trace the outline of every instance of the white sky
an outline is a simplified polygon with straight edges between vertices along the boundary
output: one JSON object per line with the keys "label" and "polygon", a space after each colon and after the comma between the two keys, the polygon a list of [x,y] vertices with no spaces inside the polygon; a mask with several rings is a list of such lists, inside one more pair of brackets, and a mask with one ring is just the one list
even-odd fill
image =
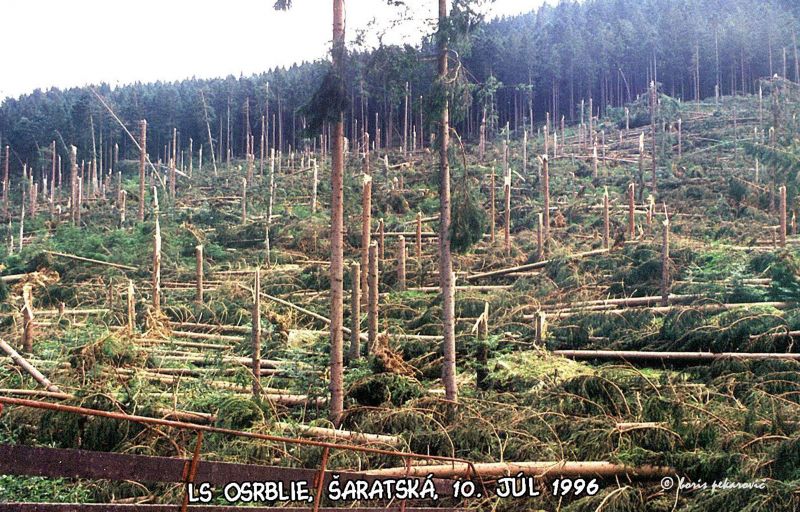
{"label": "white sky", "polygon": [[[2,0],[0,39],[0,99],[30,92],[37,88],[81,86],[91,83],[107,82],[113,86],[139,81],[178,80],[194,76],[204,78],[257,73],[272,67],[325,57],[331,36],[331,0],[295,0],[293,9],[287,12],[273,11],[274,0],[136,0],[129,2],[102,0]],[[401,14],[397,8],[387,7],[385,0],[346,0],[347,36],[351,37],[362,28],[369,34],[385,30]],[[413,19],[391,29],[384,40],[393,43],[407,41],[415,45],[430,30],[427,24],[435,13],[435,0],[406,0],[413,9]],[[544,0],[497,0],[488,10],[490,17],[534,10]]]}

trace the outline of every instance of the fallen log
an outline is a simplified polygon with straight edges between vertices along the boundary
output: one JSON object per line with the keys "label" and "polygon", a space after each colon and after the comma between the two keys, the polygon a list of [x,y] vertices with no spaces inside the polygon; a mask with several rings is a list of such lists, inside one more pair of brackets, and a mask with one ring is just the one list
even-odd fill
{"label": "fallen log", "polygon": [[303,425],[299,425],[283,422],[276,422],[273,425],[277,430],[294,434],[304,437],[332,439],[341,439],[361,444],[382,444],[396,447],[402,444],[403,439],[393,436],[366,433],[344,430]]}
{"label": "fallen log", "polygon": [[73,395],[61,392],[56,392],[39,390],[17,389],[4,388],[6,389],[0,389],[0,395],[9,395],[28,396],[59,399],[65,400],[74,398]]}
{"label": "fallen log", "polygon": [[23,369],[41,385],[48,391],[54,393],[61,393],[61,390],[56,386],[23,357],[12,347],[4,340],[0,339],[0,348],[19,366]]}
{"label": "fallen log", "polygon": [[[686,305],[678,305],[632,308],[631,311],[647,311],[653,314],[665,314],[677,310],[693,310],[707,312],[724,311],[744,308],[757,307],[771,307],[777,309],[787,309],[795,306],[795,303],[785,302],[757,302],[753,303],[742,303]],[[549,318],[567,318],[576,315],[591,313],[602,314],[621,314],[627,310],[613,309],[593,309],[585,308],[576,310],[549,311]],[[524,320],[533,319],[535,315],[523,315]]]}
{"label": "fallen log", "polygon": [[169,324],[172,327],[204,329],[216,332],[218,331],[223,332],[235,332],[243,334],[250,334],[251,328],[246,326],[230,325],[219,325],[188,322],[180,322],[170,321]]}
{"label": "fallen log", "polygon": [[726,352],[715,353],[709,352],[672,352],[638,351],[590,350],[555,350],[552,354],[568,358],[581,360],[596,359],[642,361],[715,361],[725,359],[758,360],[793,360],[800,361],[800,354],[794,353],[748,353]]}
{"label": "fallen log", "polygon": [[472,464],[460,463],[389,468],[361,472],[365,475],[385,477],[425,477],[429,474],[436,478],[445,478],[466,477],[497,478],[516,475],[521,472],[526,475],[541,478],[559,476],[627,477],[649,479],[656,479],[676,473],[673,468],[649,465],[631,466],[602,461],[545,461],[543,462],[524,462],[480,463]]}
{"label": "fallen log", "polygon": [[172,331],[172,336],[176,337],[180,337],[194,339],[214,339],[223,341],[227,341],[236,343],[241,342],[244,338],[240,336],[232,336],[217,334],[201,333],[186,331]]}
{"label": "fallen log", "polygon": [[69,259],[106,266],[123,270],[134,271],[139,270],[135,267],[109,262],[88,258],[83,257],[75,255],[63,253],[52,251],[44,251],[45,253]]}
{"label": "fallen log", "polygon": [[[577,302],[566,304],[545,304],[540,307],[544,310],[574,310],[596,306],[638,306],[656,304],[660,302],[662,298],[661,296],[646,296],[642,297],[636,297],[613,299],[605,299]],[[670,303],[680,303],[700,299],[707,296],[700,294],[690,294],[686,295],[670,295],[669,298]]]}
{"label": "fallen log", "polygon": [[[543,268],[554,261],[560,261],[558,260],[544,260],[538,262],[502,269],[476,274],[469,275],[464,278],[468,281],[477,280],[482,278],[502,276],[510,274]],[[601,254],[608,253],[609,249],[599,249],[566,256],[563,259],[571,260]]]}

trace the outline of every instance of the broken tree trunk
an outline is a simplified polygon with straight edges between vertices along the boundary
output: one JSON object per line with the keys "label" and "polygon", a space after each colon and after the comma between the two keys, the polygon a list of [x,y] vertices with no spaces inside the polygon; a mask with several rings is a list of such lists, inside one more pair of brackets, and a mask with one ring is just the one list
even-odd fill
{"label": "broken tree trunk", "polygon": [[140,151],[139,174],[139,197],[138,218],[141,223],[144,220],[145,196],[145,173],[147,124],[146,120],[140,120]]}
{"label": "broken tree trunk", "polygon": [[260,376],[261,372],[261,331],[260,302],[261,296],[260,292],[261,286],[260,277],[260,273],[257,268],[254,274],[254,301],[252,313],[252,361],[253,381],[252,392],[255,399],[259,399],[261,392]]}
{"label": "broken tree trunk", "polygon": [[774,359],[779,360],[795,360],[800,361],[800,354],[796,353],[747,353],[725,352],[718,353],[706,352],[670,352],[636,351],[590,350],[556,350],[553,354],[572,359],[599,359],[641,361],[685,361],[689,362],[714,361],[725,359],[760,360]]}
{"label": "broken tree trunk", "polygon": [[397,281],[398,289],[402,291],[406,289],[406,245],[404,236],[400,236],[398,240],[397,257]]}
{"label": "broken tree trunk", "polygon": [[667,467],[645,465],[636,467],[602,461],[545,461],[541,462],[511,462],[466,464],[468,463],[452,463],[437,465],[424,465],[381,469],[363,472],[370,476],[393,477],[424,477],[431,475],[435,478],[475,477],[488,478],[497,478],[520,473],[540,478],[558,476],[628,477],[654,479],[675,474],[675,470]]}
{"label": "broken tree trunk", "polygon": [[351,267],[352,277],[351,308],[351,323],[349,359],[352,361],[360,358],[361,351],[360,346],[360,336],[361,286],[361,267],[358,262],[354,262]]}
{"label": "broken tree trunk", "polygon": [[204,261],[203,252],[204,250],[203,245],[196,245],[196,301],[201,305],[204,301]]}
{"label": "broken tree trunk", "polygon": [[786,186],[779,187],[780,212],[779,210],[780,220],[780,244],[783,248],[786,244],[787,228],[787,203]]}
{"label": "broken tree trunk", "polygon": [[16,364],[22,368],[49,392],[57,393],[61,393],[60,389],[49,381],[48,379],[24,358],[18,353],[4,340],[0,339],[0,347],[12,360]]}
{"label": "broken tree trunk", "polygon": [[152,286],[153,293],[152,300],[152,305],[157,316],[161,310],[160,303],[161,279],[161,235],[159,219],[156,210],[153,257]]}
{"label": "broken tree trunk", "polygon": [[136,267],[103,261],[79,256],[70,254],[46,250],[45,253],[52,255],[89,263],[106,266],[123,270],[135,271],[138,270]]}
{"label": "broken tree trunk", "polygon": [[127,302],[127,331],[128,335],[133,335],[135,327],[135,295],[133,281],[129,279],[128,281]]}
{"label": "broken tree trunk", "polygon": [[609,249],[610,245],[610,229],[609,206],[609,197],[607,187],[604,191],[603,200],[603,206],[604,210],[603,217],[604,221],[603,234],[603,249]]}
{"label": "broken tree trunk", "polygon": [[34,316],[32,302],[32,284],[26,283],[23,287],[23,306],[22,310],[23,320],[23,327],[22,346],[23,352],[30,354],[32,353],[34,321]]}
{"label": "broken tree trunk", "polygon": [[543,214],[544,216],[543,220],[544,226],[544,245],[546,249],[549,242],[550,218],[550,199],[549,176],[549,165],[546,153],[542,158],[543,198]]}
{"label": "broken tree trunk", "polygon": [[[464,278],[468,281],[471,281],[489,277],[497,277],[542,268],[553,261],[551,260],[543,260],[538,262],[502,269],[476,274],[469,275]],[[566,256],[565,259],[576,259],[594,255],[607,253],[608,249],[598,249],[581,253],[577,253],[572,255]]]}
{"label": "broken tree trunk", "polygon": [[628,234],[629,240],[635,239],[635,186],[632,181],[628,186]]}
{"label": "broken tree trunk", "polygon": [[378,279],[378,250],[377,243],[373,242],[369,248],[368,286],[368,350],[371,352],[375,350],[377,342],[378,328],[378,302],[379,298]]}
{"label": "broken tree trunk", "polygon": [[669,285],[670,281],[669,254],[669,220],[667,216],[663,222],[662,248],[661,261],[662,268],[661,283],[661,306],[669,306]]}
{"label": "broken tree trunk", "polygon": [[[369,261],[369,250],[371,243],[371,213],[372,179],[371,175],[366,172],[363,176],[362,189],[362,218],[361,249],[360,268],[365,270],[361,276],[360,288],[363,296],[361,301],[364,305],[368,303],[368,285],[367,281],[368,277]],[[365,162],[365,171],[369,170],[368,156]]]}

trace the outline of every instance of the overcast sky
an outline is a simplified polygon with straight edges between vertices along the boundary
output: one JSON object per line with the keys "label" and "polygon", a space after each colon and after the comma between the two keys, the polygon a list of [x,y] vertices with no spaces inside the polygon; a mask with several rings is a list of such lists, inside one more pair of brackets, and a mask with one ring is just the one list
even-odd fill
{"label": "overcast sky", "polygon": [[[325,57],[331,34],[331,0],[295,0],[293,10],[278,13],[271,8],[275,0],[136,0],[132,2],[101,0],[2,0],[2,26],[0,30],[0,99],[30,92],[36,88],[67,87],[103,82],[118,85],[137,81],[176,80],[195,76],[204,78],[257,73],[272,67]],[[369,34],[386,32],[385,41],[395,43],[406,41],[416,44],[424,33],[429,32],[436,2],[432,0],[406,0],[412,9],[413,19],[392,25],[402,14],[398,9],[386,6],[386,0],[346,0],[347,31],[350,38],[360,31]],[[487,11],[490,17],[534,10],[544,0],[497,0]],[[375,44],[374,35],[366,42]]]}

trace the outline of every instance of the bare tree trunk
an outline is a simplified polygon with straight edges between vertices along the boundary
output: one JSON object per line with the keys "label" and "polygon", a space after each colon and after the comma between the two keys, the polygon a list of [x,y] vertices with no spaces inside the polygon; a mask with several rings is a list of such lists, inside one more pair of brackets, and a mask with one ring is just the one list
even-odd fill
{"label": "bare tree trunk", "polygon": [[779,189],[779,197],[780,233],[780,244],[782,247],[786,245],[787,227],[787,202],[786,187],[782,185]]}
{"label": "bare tree trunk", "polygon": [[140,120],[140,155],[139,178],[139,201],[138,218],[141,223],[144,219],[145,199],[145,173],[146,151],[146,144],[147,124],[146,120]]}
{"label": "bare tree trunk", "polygon": [[241,222],[243,225],[247,223],[247,179],[242,177],[242,185],[241,208]]}
{"label": "bare tree trunk", "polygon": [[544,258],[544,236],[543,217],[543,213],[538,213],[537,217],[538,221],[537,232],[537,261],[542,261]]}
{"label": "bare tree trunk", "polygon": [[378,269],[378,248],[376,242],[372,242],[369,248],[368,292],[368,351],[374,351],[376,347],[378,331],[378,302],[379,298]]}
{"label": "bare tree trunk", "polygon": [[160,225],[158,217],[158,212],[156,211],[154,242],[153,263],[152,286],[153,292],[153,307],[157,316],[161,311],[160,297],[161,269],[161,245],[162,243]]}
{"label": "bare tree trunk", "polygon": [[351,361],[359,359],[361,354],[360,343],[360,339],[361,333],[360,329],[361,309],[361,267],[359,263],[355,262],[351,265],[352,277],[351,308],[351,333],[349,357]]}
{"label": "bare tree trunk", "polygon": [[547,246],[550,236],[549,232],[550,226],[550,200],[549,177],[549,166],[548,157],[546,154],[542,156],[543,200],[543,233],[544,245]]}
{"label": "bare tree trunk", "polygon": [[8,217],[9,197],[8,191],[9,187],[9,170],[10,150],[10,146],[6,145],[5,148],[4,173],[3,178],[3,199],[4,215],[6,218]]}
{"label": "bare tree trunk", "polygon": [[666,206],[665,209],[665,219],[663,222],[662,257],[661,295],[661,306],[669,306],[670,271],[669,266],[669,220],[666,216]]}
{"label": "bare tree trunk", "polygon": [[380,218],[378,222],[378,238],[377,242],[378,244],[378,248],[379,262],[382,262],[385,258],[385,224],[383,218]]}
{"label": "bare tree trunk", "polygon": [[360,286],[362,294],[362,301],[365,305],[368,300],[368,288],[367,281],[369,265],[369,248],[371,244],[371,200],[372,178],[369,173],[369,155],[365,161],[365,173],[363,177],[362,192],[362,230],[361,245],[360,266],[364,271],[361,276],[361,281]]}
{"label": "bare tree trunk", "polygon": [[77,149],[75,146],[71,146],[70,158],[71,162],[71,190],[70,207],[72,224],[75,225],[78,217],[77,213],[80,207],[78,203],[77,178],[78,169],[77,166]]}
{"label": "bare tree trunk", "polygon": [[[330,404],[330,418],[336,426],[340,423],[343,410],[343,303],[343,182],[344,160],[344,128],[343,113],[341,113],[334,126],[331,185],[331,266],[330,271],[331,293],[331,302],[330,313],[331,317],[330,384],[331,399]],[[333,0],[333,67],[341,76],[343,72],[344,44],[344,0]]]}
{"label": "bare tree trunk", "polygon": [[204,258],[203,254],[204,250],[203,245],[196,245],[196,300],[199,304],[203,304],[204,300]]}
{"label": "bare tree trunk", "polygon": [[628,186],[628,236],[631,241],[635,238],[635,185],[632,181]]}
{"label": "bare tree trunk", "polygon": [[261,291],[260,269],[257,268],[254,275],[254,300],[252,314],[252,361],[253,383],[252,390],[254,398],[259,399],[262,391],[260,382],[261,370],[261,318],[260,314],[261,296],[260,289]]}
{"label": "bare tree trunk", "polygon": [[397,284],[399,290],[406,290],[406,246],[405,237],[401,235],[398,240],[397,257]]}
{"label": "bare tree trunk", "polygon": [[134,288],[133,281],[129,279],[128,281],[127,302],[127,333],[130,337],[133,335],[135,327],[135,293]]}
{"label": "bare tree trunk", "polygon": [[492,166],[492,173],[490,179],[490,241],[494,244],[496,237],[496,204],[495,206],[496,199],[496,179],[494,166]]}
{"label": "bare tree trunk", "polygon": [[[448,159],[449,119],[449,106],[446,98],[441,113],[441,121],[439,129],[440,189],[439,262],[439,275],[443,301],[442,319],[443,323],[443,340],[442,344],[444,359],[442,371],[442,378],[445,389],[445,399],[452,402],[457,402],[458,392],[456,381],[455,318],[454,295],[455,285],[453,275],[450,242],[451,208],[450,185],[450,171]],[[441,87],[445,87],[448,71],[448,49],[444,26],[447,16],[447,0],[438,0],[439,12],[439,40],[438,79]]]}
{"label": "bare tree trunk", "polygon": [[29,354],[33,352],[33,340],[34,316],[32,302],[32,284],[28,283],[23,286],[23,306],[22,310],[23,318],[23,325],[22,348],[23,352]]}
{"label": "bare tree trunk", "polygon": [[417,261],[418,266],[422,266],[422,213],[418,211],[416,218],[416,228],[415,253],[415,257]]}
{"label": "bare tree trunk", "polygon": [[610,230],[609,207],[609,198],[607,189],[605,189],[603,197],[604,214],[603,216],[604,220],[603,241],[603,248],[608,249],[610,245]]}
{"label": "bare tree trunk", "polygon": [[656,175],[657,165],[657,159],[656,120],[657,102],[658,102],[656,85],[654,81],[651,85],[651,119],[652,141],[652,188],[654,195],[657,190],[657,179]]}

